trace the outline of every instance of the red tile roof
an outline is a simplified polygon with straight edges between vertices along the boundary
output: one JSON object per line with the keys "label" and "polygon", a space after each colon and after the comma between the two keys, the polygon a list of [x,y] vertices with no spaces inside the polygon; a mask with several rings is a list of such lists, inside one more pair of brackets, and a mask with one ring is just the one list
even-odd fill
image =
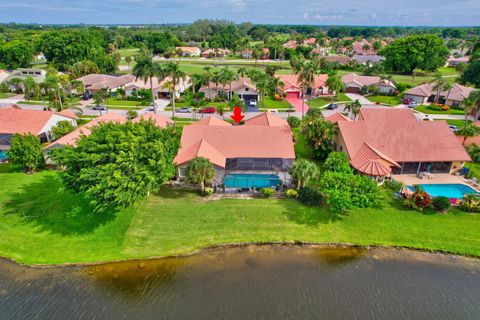
{"label": "red tile roof", "polygon": [[153,121],[157,126],[161,128],[165,128],[169,125],[173,125],[175,123],[172,119],[156,114],[152,113],[148,113],[139,116],[132,121],[134,122],[138,122],[141,120],[139,119],[148,120],[153,120]]}
{"label": "red tile roof", "polygon": [[286,126],[288,127],[289,125],[287,121],[279,117],[272,114],[273,113],[267,113],[265,112],[258,115],[247,120],[245,120],[245,125],[248,126]]}
{"label": "red tile roof", "polygon": [[291,129],[284,127],[252,125],[248,126],[235,126],[222,124],[220,120],[213,120],[211,116],[209,121],[203,120],[191,125],[185,126],[183,130],[180,149],[173,162],[178,165],[185,163],[196,157],[201,156],[206,158],[220,167],[225,167],[225,162],[227,158],[277,158],[294,159],[295,155],[293,145]]}
{"label": "red tile roof", "polygon": [[[369,157],[373,161],[390,159],[395,162],[437,162],[470,161],[470,158],[457,138],[445,122],[439,121],[426,122],[417,120],[411,110],[405,109],[381,108],[362,108],[360,114],[360,120],[338,122],[339,133],[345,142],[348,154],[351,162],[361,150],[361,163],[365,164],[365,155],[369,155],[365,149],[364,144],[368,145],[370,149],[374,150],[377,155]],[[361,167],[359,163],[355,162],[357,166]]]}
{"label": "red tile roof", "polygon": [[359,171],[372,176],[386,176],[390,175],[392,171],[391,167],[393,166],[400,167],[400,165],[372,147],[365,142],[360,148],[356,154],[350,160],[353,167]]}
{"label": "red tile roof", "polygon": [[355,73],[350,73],[348,74],[347,74],[342,77],[342,81],[344,84],[355,83],[361,86],[380,85],[390,86],[391,87],[396,88],[392,81],[390,81],[386,79],[381,79],[381,77],[377,76],[362,76]]}
{"label": "red tile roof", "polygon": [[340,112],[336,112],[332,114],[331,115],[326,117],[325,119],[333,123],[337,123],[341,121],[351,121],[350,119],[341,113]]}
{"label": "red tile roof", "polygon": [[[281,89],[285,91],[297,90],[301,90],[301,83],[300,83],[298,75],[293,74],[290,74],[286,75],[276,75],[284,85]],[[321,75],[316,75],[314,81],[314,88],[317,88],[324,87],[326,82],[328,78],[328,74],[319,74]]]}
{"label": "red tile roof", "polygon": [[[440,92],[440,95],[446,97],[450,100],[462,101],[468,97],[471,92],[476,90],[475,88],[467,87],[463,86],[459,84],[454,84],[451,90],[448,90]],[[438,94],[434,88],[436,83],[426,83],[428,84],[423,84],[408,90],[404,93],[423,97],[428,97]]]}
{"label": "red tile roof", "polygon": [[11,134],[20,133],[18,134],[30,133],[36,135],[42,133],[42,130],[48,122],[54,115],[58,115],[64,117],[64,120],[70,120],[73,118],[60,114],[58,114],[52,111],[26,110],[18,108],[18,106],[12,106],[10,107],[0,108],[0,133],[7,134]]}

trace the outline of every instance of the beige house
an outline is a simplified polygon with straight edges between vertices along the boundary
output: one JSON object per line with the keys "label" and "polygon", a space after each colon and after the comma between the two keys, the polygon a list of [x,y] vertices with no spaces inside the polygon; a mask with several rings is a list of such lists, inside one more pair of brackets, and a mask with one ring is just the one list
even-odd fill
{"label": "beige house", "polygon": [[[169,84],[171,83],[171,77],[168,77],[160,81],[157,77],[153,77],[152,80],[154,95],[157,99],[165,98],[169,98],[170,96],[171,89]],[[150,83],[149,79],[146,83],[143,79],[135,79],[124,86],[125,94],[127,96],[132,96],[136,91],[141,90],[151,90]],[[185,91],[190,85],[190,77],[186,77],[185,79],[181,79],[176,85],[175,92],[176,97],[179,97],[181,93]]]}
{"label": "beige house", "polygon": [[[440,104],[443,104],[454,107],[459,107],[462,103],[469,95],[472,92],[476,90],[476,89],[470,87],[466,87],[459,84],[453,84],[453,87],[449,90],[444,90],[440,92],[438,100]],[[415,102],[419,104],[423,104],[436,101],[437,95],[437,91],[435,88],[435,83],[426,83],[413,88],[405,92],[405,98],[410,99]]]}
{"label": "beige house", "polygon": [[240,99],[247,100],[258,100],[258,95],[257,90],[255,85],[251,83],[250,79],[246,77],[242,77],[229,84],[224,85],[220,84],[211,82],[209,86],[202,86],[199,91],[205,94],[205,98],[213,100],[219,95],[223,95],[227,97],[232,97],[235,93]]}
{"label": "beige house", "polygon": [[378,88],[379,92],[385,94],[390,94],[394,92],[397,88],[392,81],[386,79],[382,79],[378,76],[362,76],[355,73],[351,73],[343,76],[342,81],[345,86],[345,91],[349,93],[360,93],[363,87],[370,87],[372,86]]}

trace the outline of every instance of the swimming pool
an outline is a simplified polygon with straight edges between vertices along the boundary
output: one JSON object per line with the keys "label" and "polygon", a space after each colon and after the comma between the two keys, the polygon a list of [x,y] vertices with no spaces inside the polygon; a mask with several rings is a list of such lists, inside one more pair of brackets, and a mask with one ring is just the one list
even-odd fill
{"label": "swimming pool", "polygon": [[7,152],[3,150],[0,150],[0,162],[7,160]]}
{"label": "swimming pool", "polygon": [[281,181],[278,175],[272,174],[229,174],[224,177],[224,186],[227,188],[262,188],[275,186],[281,183]]}
{"label": "swimming pool", "polygon": [[459,199],[463,198],[465,194],[477,193],[475,190],[468,186],[463,184],[421,184],[421,186],[425,192],[426,192],[432,197],[444,196],[448,198],[452,198]]}

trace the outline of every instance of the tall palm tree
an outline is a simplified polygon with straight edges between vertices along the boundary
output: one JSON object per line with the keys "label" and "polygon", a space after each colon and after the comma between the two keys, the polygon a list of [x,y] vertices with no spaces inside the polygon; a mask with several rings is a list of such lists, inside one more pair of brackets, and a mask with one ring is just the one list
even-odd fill
{"label": "tall palm tree", "polygon": [[150,83],[150,87],[152,98],[152,105],[155,114],[156,112],[156,107],[154,91],[153,86],[153,78],[157,77],[159,82],[165,78],[165,73],[164,69],[160,63],[154,62],[152,57],[148,56],[143,56],[138,58],[136,64],[133,69],[132,74],[136,77],[135,80],[140,79],[144,80],[145,84],[148,82]]}
{"label": "tall palm tree", "polygon": [[480,91],[476,90],[477,91],[472,91],[469,95],[467,99],[464,100],[464,105],[470,103],[470,109],[469,114],[471,111],[475,111],[475,117],[477,116],[479,111],[480,111]]}
{"label": "tall palm tree", "polygon": [[309,88],[313,88],[315,82],[315,78],[319,71],[318,63],[314,61],[305,61],[302,65],[298,71],[297,76],[298,74],[298,79],[302,89],[302,119],[304,118],[304,114],[305,100],[306,90]]}
{"label": "tall palm tree", "polygon": [[439,102],[441,92],[444,91],[444,88],[447,82],[440,73],[437,73],[431,83],[434,83],[433,89],[436,90],[435,104]]}
{"label": "tall palm tree", "polygon": [[202,75],[203,79],[203,83],[208,87],[210,93],[211,84],[213,77],[214,76],[211,70],[212,69],[210,66],[206,66],[203,68],[203,72],[204,71]]}
{"label": "tall palm tree", "polygon": [[246,73],[247,75],[247,69],[245,67],[241,67],[237,70],[237,74],[241,77],[245,77]]}
{"label": "tall palm tree", "polygon": [[34,77],[28,76],[23,81],[24,95],[28,102],[34,93],[34,91],[36,84],[33,78]]}
{"label": "tall palm tree", "polygon": [[328,76],[328,78],[325,84],[328,87],[330,91],[335,92],[335,97],[337,97],[339,92],[343,90],[344,89],[344,85],[340,77],[335,73],[330,73]]}
{"label": "tall palm tree", "polygon": [[314,163],[305,159],[299,159],[293,162],[292,169],[292,175],[297,181],[297,186],[299,189],[304,188],[307,183],[311,180],[318,176],[319,172],[317,165]]}
{"label": "tall palm tree", "polygon": [[174,119],[175,115],[175,102],[176,90],[177,86],[181,81],[185,81],[186,79],[186,74],[181,69],[180,71],[179,63],[170,62],[166,64],[165,69],[165,75],[169,77],[172,84],[171,90],[172,108],[172,116]]}
{"label": "tall palm tree", "polygon": [[349,113],[351,112],[353,115],[355,120],[360,112],[361,106],[361,104],[359,100],[357,98],[356,100],[346,105],[345,109],[343,109]]}
{"label": "tall palm tree", "polygon": [[192,90],[192,94],[195,95],[196,91],[196,86],[203,84],[204,78],[202,74],[192,74],[191,77]]}

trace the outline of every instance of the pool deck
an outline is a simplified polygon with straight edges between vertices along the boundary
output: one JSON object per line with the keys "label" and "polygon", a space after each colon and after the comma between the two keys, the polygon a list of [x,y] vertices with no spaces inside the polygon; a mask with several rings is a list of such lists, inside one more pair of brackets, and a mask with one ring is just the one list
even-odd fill
{"label": "pool deck", "polygon": [[403,175],[392,175],[392,178],[397,181],[403,183],[407,185],[432,184],[463,184],[468,186],[475,190],[475,191],[480,192],[480,188],[471,183],[468,183],[462,176],[458,176],[449,174],[434,174],[432,179],[422,179],[417,177],[417,175],[411,174],[405,174]]}

